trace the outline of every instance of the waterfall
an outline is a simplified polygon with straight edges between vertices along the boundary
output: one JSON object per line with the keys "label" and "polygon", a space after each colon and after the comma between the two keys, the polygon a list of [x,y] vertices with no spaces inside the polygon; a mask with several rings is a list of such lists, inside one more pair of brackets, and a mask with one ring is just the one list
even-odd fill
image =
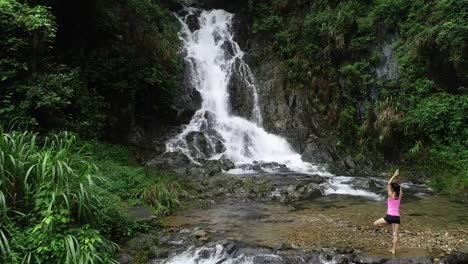
{"label": "waterfall", "polygon": [[[254,77],[249,67],[243,60],[244,55],[239,46],[234,40],[232,29],[233,14],[222,10],[201,10],[193,8],[187,8],[188,14],[184,17],[177,17],[182,25],[179,36],[183,43],[187,72],[191,85],[198,90],[202,98],[201,108],[195,113],[190,122],[179,135],[166,142],[166,151],[171,152],[181,152],[187,155],[194,162],[205,159],[215,159],[226,158],[232,160],[236,165],[249,164],[256,162],[275,162],[286,165],[290,170],[309,172],[317,171],[316,167],[301,160],[301,156],[293,150],[286,140],[276,135],[266,132],[262,127],[262,117],[259,104],[259,100]],[[245,86],[251,89],[253,102],[252,116],[248,119],[233,115],[230,110],[228,85],[233,74],[238,74]],[[187,23],[188,16],[193,16],[195,12],[200,13],[198,17],[199,29],[191,31]]]}

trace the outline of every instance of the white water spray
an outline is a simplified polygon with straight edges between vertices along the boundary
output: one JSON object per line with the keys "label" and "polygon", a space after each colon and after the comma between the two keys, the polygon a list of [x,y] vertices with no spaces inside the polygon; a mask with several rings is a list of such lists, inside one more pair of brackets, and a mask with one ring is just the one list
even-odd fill
{"label": "white water spray", "polygon": [[[261,127],[262,121],[255,81],[249,67],[243,60],[244,53],[240,49],[238,44],[233,40],[232,25],[233,14],[220,10],[202,11],[198,18],[200,29],[192,32],[187,24],[187,17],[198,10],[189,7],[189,15],[183,18],[179,17],[182,27],[180,37],[184,44],[185,60],[188,64],[191,84],[200,92],[203,101],[201,109],[196,112],[191,121],[179,135],[167,142],[166,149],[170,152],[182,152],[194,161],[202,159],[212,159],[227,158],[231,160],[237,165],[258,162],[277,162],[285,165],[292,170],[307,172],[317,172],[317,167],[302,161],[301,156],[292,149],[285,139],[267,132]],[[254,103],[250,120],[241,117],[235,116],[230,113],[228,86],[231,78],[235,71],[251,91]]]}

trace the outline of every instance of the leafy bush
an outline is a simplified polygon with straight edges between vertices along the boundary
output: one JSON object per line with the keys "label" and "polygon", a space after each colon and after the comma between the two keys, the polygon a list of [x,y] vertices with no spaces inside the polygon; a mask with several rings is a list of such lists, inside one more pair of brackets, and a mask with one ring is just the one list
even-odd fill
{"label": "leafy bush", "polygon": [[[153,1],[134,0],[121,2],[102,0],[96,1],[96,8],[88,9],[85,3],[77,3],[75,11],[70,6],[48,1],[36,3],[11,0],[0,0],[0,7],[0,91],[0,125],[43,132],[69,130],[88,138],[101,138],[106,128],[121,129],[123,121],[127,124],[137,119],[152,116],[155,108],[168,112],[175,96],[181,91],[182,58],[179,54],[178,23],[168,9]],[[130,110],[122,114],[122,109]],[[79,38],[81,41],[68,41]]]}
{"label": "leafy bush", "polygon": [[116,250],[116,245],[103,237],[98,231],[83,223],[92,222],[99,213],[97,198],[89,191],[96,181],[102,180],[95,175],[95,166],[88,161],[83,148],[78,146],[75,137],[69,134],[65,133],[46,138],[42,141],[34,134],[30,132],[16,132],[8,133],[0,132],[0,208],[3,216],[0,227],[2,239],[0,243],[2,254],[1,259],[7,262],[16,262],[35,263],[39,262],[58,263],[89,263],[93,262],[104,263],[112,262],[110,255]]}
{"label": "leafy bush", "polygon": [[[154,208],[156,214],[168,213],[179,205],[185,194],[183,187],[172,175],[157,171],[149,171],[137,165],[132,155],[126,148],[93,142],[89,153],[87,145],[77,143],[75,136],[65,133],[42,138],[31,132],[1,132],[0,143],[0,260],[10,263],[22,262],[33,263],[114,263],[112,256],[118,246],[105,237],[119,241],[145,228],[127,215],[128,204],[145,205]],[[89,162],[95,160],[96,164]]]}
{"label": "leafy bush", "polygon": [[25,129],[45,131],[66,129],[78,132],[83,136],[101,137],[104,119],[102,99],[93,89],[87,87],[80,77],[80,70],[67,67],[54,62],[51,57],[52,46],[55,41],[57,26],[50,8],[42,5],[30,5],[12,0],[1,0],[0,6],[0,83],[3,87],[0,91],[0,125],[9,126]]}
{"label": "leafy bush", "polygon": [[10,82],[19,76],[24,74],[30,70],[37,71],[38,56],[46,53],[49,49],[50,45],[54,40],[57,28],[49,8],[40,5],[34,6],[30,6],[19,2],[15,0],[0,0],[0,83]]}
{"label": "leafy bush", "polygon": [[103,126],[106,117],[103,113],[104,107],[101,97],[84,85],[80,78],[78,69],[70,69],[65,66],[57,66],[53,72],[37,74],[32,78],[24,83],[12,86],[5,90],[5,97],[0,103],[0,118],[4,126],[14,125],[17,128],[25,128],[43,131],[50,131],[67,129],[77,132],[82,136],[94,138],[102,136]]}
{"label": "leafy bush", "polygon": [[467,126],[468,122],[468,96],[464,95],[452,95],[445,93],[439,93],[423,99],[410,109],[402,121],[402,125],[409,140],[427,140],[426,144],[431,143],[435,143],[440,144],[458,142],[464,144],[468,144],[468,130]]}
{"label": "leafy bush", "polygon": [[419,143],[419,146],[407,156],[407,160],[405,162],[405,166],[423,173],[430,176],[427,180],[429,185],[437,191],[449,194],[468,194],[468,151],[466,146],[458,143],[454,143],[447,145],[434,144],[425,146]]}
{"label": "leafy bush", "polygon": [[343,138],[344,143],[349,144],[353,144],[355,139],[355,127],[354,129],[355,123],[356,109],[353,107],[349,106],[341,111],[339,115],[338,122],[338,126],[337,124],[338,129],[341,133],[341,137]]}
{"label": "leafy bush", "polygon": [[468,69],[468,15],[466,8],[467,1],[447,0],[443,0],[441,1],[437,1],[434,8],[434,14],[433,18],[435,25],[435,41],[442,51],[448,54],[455,67],[460,69],[460,71]]}
{"label": "leafy bush", "polygon": [[399,26],[400,22],[405,20],[408,14],[409,9],[411,4],[409,1],[401,0],[379,0],[375,2],[375,7],[370,15],[376,22],[380,21],[384,22],[384,25],[390,29],[395,29]]}

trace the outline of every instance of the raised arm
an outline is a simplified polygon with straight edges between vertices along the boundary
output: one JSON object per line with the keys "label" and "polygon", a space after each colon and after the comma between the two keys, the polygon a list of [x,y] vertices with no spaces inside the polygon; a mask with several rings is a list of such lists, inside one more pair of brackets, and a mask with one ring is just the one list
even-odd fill
{"label": "raised arm", "polygon": [[397,181],[400,187],[399,199],[401,199],[401,198],[403,194],[401,182],[401,179],[399,174],[398,172]]}
{"label": "raised arm", "polygon": [[399,169],[397,169],[392,177],[391,177],[387,183],[387,191],[389,196],[391,196],[392,191],[391,186],[391,184],[395,178],[396,177],[398,177],[399,180]]}

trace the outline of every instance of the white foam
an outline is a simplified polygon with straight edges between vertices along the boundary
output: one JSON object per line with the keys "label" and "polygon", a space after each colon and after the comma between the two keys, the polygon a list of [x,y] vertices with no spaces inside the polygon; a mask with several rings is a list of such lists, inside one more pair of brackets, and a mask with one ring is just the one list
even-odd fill
{"label": "white foam", "polygon": [[[216,245],[215,248],[211,247],[191,248],[179,254],[171,256],[166,260],[156,260],[151,263],[156,264],[162,263],[165,264],[248,264],[259,263],[258,257],[260,257],[262,263],[281,263],[286,262],[283,257],[275,254],[268,254],[262,253],[251,255],[246,255],[242,254],[235,256],[229,255],[221,245]],[[327,264],[332,264],[337,263],[334,258],[331,262],[322,257],[319,257],[320,263]],[[298,255],[294,263],[306,263],[306,259]]]}
{"label": "white foam", "polygon": [[351,177],[341,176],[336,176],[334,177],[329,177],[328,183],[331,185],[326,188],[324,192],[327,195],[336,194],[367,197],[373,200],[383,200],[384,198],[380,195],[370,191],[354,187],[349,183],[356,178]]}
{"label": "white foam", "polygon": [[[262,120],[254,78],[249,67],[243,60],[244,53],[240,50],[239,45],[233,40],[232,25],[233,14],[222,10],[213,10],[209,11],[202,11],[199,17],[200,29],[192,32],[186,23],[187,17],[179,19],[182,25],[180,37],[183,42],[186,55],[185,61],[189,64],[191,84],[200,92],[202,99],[201,109],[197,111],[190,122],[180,134],[166,143],[166,149],[169,153],[175,151],[184,153],[193,161],[202,158],[207,159],[224,157],[230,159],[237,165],[256,161],[271,162],[277,162],[285,165],[292,170],[304,172],[315,172],[317,167],[302,161],[301,155],[295,152],[285,139],[265,131],[262,127]],[[246,86],[250,88],[253,101],[252,116],[248,119],[233,115],[230,111],[228,85],[234,71],[239,74]],[[213,153],[208,156],[200,151],[189,151],[190,147],[187,142],[187,136],[192,132],[206,132],[207,128],[214,129],[221,138],[225,149],[224,153]],[[216,140],[208,133],[204,133],[209,149],[215,149]],[[192,15],[196,9],[190,8],[188,13]],[[206,112],[211,114],[210,121],[206,116]],[[230,47],[231,53],[227,52],[226,46]]]}

